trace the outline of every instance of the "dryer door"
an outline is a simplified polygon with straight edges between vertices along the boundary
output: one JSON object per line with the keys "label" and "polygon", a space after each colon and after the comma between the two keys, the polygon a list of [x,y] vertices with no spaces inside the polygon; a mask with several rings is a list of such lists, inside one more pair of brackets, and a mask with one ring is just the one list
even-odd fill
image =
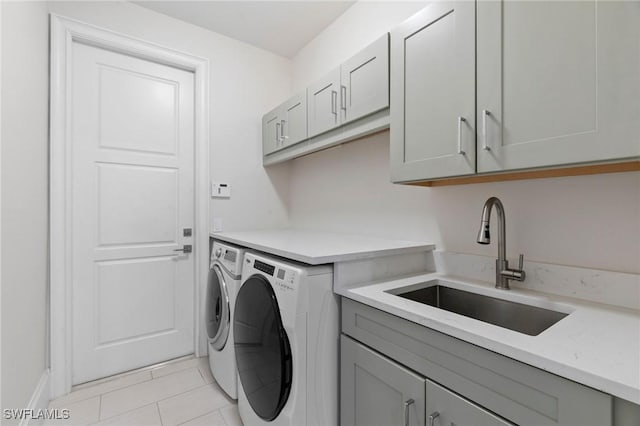
{"label": "dryer door", "polygon": [[213,348],[219,351],[223,349],[228,338],[231,319],[230,316],[230,306],[228,288],[221,270],[217,264],[214,264],[210,270],[209,275],[206,302],[206,326],[208,337]]}
{"label": "dryer door", "polygon": [[237,296],[234,317],[234,342],[239,378],[248,401],[255,413],[264,420],[270,421],[276,418],[286,403],[291,389],[292,379],[292,361],[290,344],[282,323],[276,296],[270,283],[262,275],[253,275],[243,283]]}

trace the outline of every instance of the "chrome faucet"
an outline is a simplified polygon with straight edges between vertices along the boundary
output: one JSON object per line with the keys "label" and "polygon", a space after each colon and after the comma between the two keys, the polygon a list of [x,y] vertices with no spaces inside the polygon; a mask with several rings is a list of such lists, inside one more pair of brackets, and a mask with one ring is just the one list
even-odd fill
{"label": "chrome faucet", "polygon": [[496,197],[491,197],[485,203],[483,208],[481,224],[477,239],[477,243],[486,245],[490,243],[490,219],[492,207],[496,208],[498,223],[498,258],[496,261],[496,288],[509,290],[509,279],[523,281],[525,278],[525,272],[523,269],[523,253],[519,257],[519,265],[518,269],[509,269],[506,257],[505,219],[504,208],[500,200]]}

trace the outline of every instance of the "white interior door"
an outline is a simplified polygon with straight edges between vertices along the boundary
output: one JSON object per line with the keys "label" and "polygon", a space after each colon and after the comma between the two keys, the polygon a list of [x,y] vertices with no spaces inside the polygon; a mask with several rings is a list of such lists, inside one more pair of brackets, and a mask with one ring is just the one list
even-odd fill
{"label": "white interior door", "polygon": [[72,186],[71,214],[72,244],[72,312],[73,342],[72,381],[76,384],[188,354],[194,352],[194,255],[174,251],[193,243],[193,237],[184,235],[183,229],[194,227],[194,82],[192,73],[164,65],[95,47],[73,43],[71,129],[71,165],[67,175]]}

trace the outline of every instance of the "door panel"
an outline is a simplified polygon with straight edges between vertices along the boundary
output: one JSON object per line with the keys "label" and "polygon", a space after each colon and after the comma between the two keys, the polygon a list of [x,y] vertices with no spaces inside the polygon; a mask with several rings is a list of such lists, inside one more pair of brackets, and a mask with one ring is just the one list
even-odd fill
{"label": "door panel", "polygon": [[326,77],[307,88],[308,114],[308,137],[310,138],[340,125],[340,118],[338,113],[339,105],[340,83],[340,70],[339,68],[330,73]]}
{"label": "door panel", "polygon": [[[97,180],[98,246],[137,244],[160,244],[173,243],[178,240],[178,191],[178,169],[105,163],[96,163],[98,175]],[[140,220],[140,218],[154,218],[154,220]]]}
{"label": "door panel", "polygon": [[476,405],[470,401],[427,379],[426,382],[426,402],[427,416],[433,415],[435,419],[434,424],[441,425],[470,426],[513,426],[513,424]]}
{"label": "door panel", "polygon": [[72,223],[73,355],[73,384],[80,383],[189,354],[194,351],[194,267],[192,255],[175,253],[185,244],[193,244],[191,237],[182,237],[182,228],[193,228],[194,194],[193,190],[194,100],[193,75],[188,72],[99,48],[73,43],[72,112],[72,153],[70,174]]}
{"label": "door panel", "polygon": [[341,86],[340,100],[342,119],[342,124],[352,121],[385,108],[389,106],[389,35],[385,35],[341,65]]}
{"label": "door panel", "polygon": [[[348,426],[374,426],[405,425],[416,426],[425,424],[425,382],[424,378],[410,371],[404,367],[343,335],[341,335],[341,425]],[[405,410],[405,403],[412,399],[414,400]]]}
{"label": "door panel", "polygon": [[299,142],[307,138],[307,107],[306,92],[305,92],[289,100],[283,105],[284,117],[283,128],[284,146],[290,146]]}
{"label": "door panel", "polygon": [[131,70],[114,68],[106,65],[99,65],[99,82],[100,92],[99,105],[101,117],[99,130],[100,147],[158,153],[176,154],[177,144],[177,135],[176,104],[179,88],[175,82],[147,75],[136,73]]}
{"label": "door panel", "polygon": [[478,56],[478,123],[486,123],[479,136],[479,145],[487,148],[478,150],[478,172],[505,170],[640,156],[640,102],[640,50],[637,43],[640,38],[640,8],[632,2],[583,1],[497,2],[478,2],[477,36]]}
{"label": "door panel", "polygon": [[263,155],[267,155],[278,150],[281,143],[281,125],[280,108],[277,109],[263,116],[262,125]]}
{"label": "door panel", "polygon": [[391,142],[392,180],[396,182],[470,174],[475,172],[475,3],[462,1],[458,2],[434,2],[421,12],[399,26],[392,34]]}

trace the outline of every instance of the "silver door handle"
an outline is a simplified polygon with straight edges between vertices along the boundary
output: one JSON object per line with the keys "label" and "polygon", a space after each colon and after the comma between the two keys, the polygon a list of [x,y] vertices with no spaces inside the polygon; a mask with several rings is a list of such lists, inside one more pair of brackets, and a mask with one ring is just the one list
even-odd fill
{"label": "silver door handle", "polygon": [[332,114],[336,115],[337,117],[337,92],[333,90],[331,92],[331,103],[332,101],[331,110]]}
{"label": "silver door handle", "polygon": [[466,155],[466,152],[463,150],[462,145],[462,124],[466,122],[465,118],[460,116],[459,118],[458,116],[458,149],[457,153],[461,155]]}
{"label": "silver door handle", "polygon": [[284,140],[288,139],[288,136],[285,135],[285,126],[286,120],[282,119],[284,120],[281,120],[281,128],[282,140]]}
{"label": "silver door handle", "polygon": [[487,117],[491,115],[490,111],[486,110],[482,110],[482,116],[483,130],[482,128],[483,144],[482,149],[486,151],[490,151],[490,147],[488,146],[487,135]]}
{"label": "silver door handle", "polygon": [[404,414],[405,426],[409,426],[409,406],[415,403],[414,399],[408,399],[408,400],[404,402]]}
{"label": "silver door handle", "polygon": [[175,249],[173,250],[174,252],[191,253],[192,251],[192,245],[184,245],[183,248],[179,249]]}
{"label": "silver door handle", "polygon": [[346,86],[342,85],[341,86],[341,109],[345,111],[345,113],[347,109],[346,102],[346,94],[347,96]]}
{"label": "silver door handle", "polygon": [[434,426],[435,421],[440,415],[440,413],[438,412],[434,412],[428,416],[428,426]]}
{"label": "silver door handle", "polygon": [[280,132],[279,131],[281,125],[278,121],[276,124],[276,144],[277,146],[279,141],[280,143],[281,139],[279,135]]}

